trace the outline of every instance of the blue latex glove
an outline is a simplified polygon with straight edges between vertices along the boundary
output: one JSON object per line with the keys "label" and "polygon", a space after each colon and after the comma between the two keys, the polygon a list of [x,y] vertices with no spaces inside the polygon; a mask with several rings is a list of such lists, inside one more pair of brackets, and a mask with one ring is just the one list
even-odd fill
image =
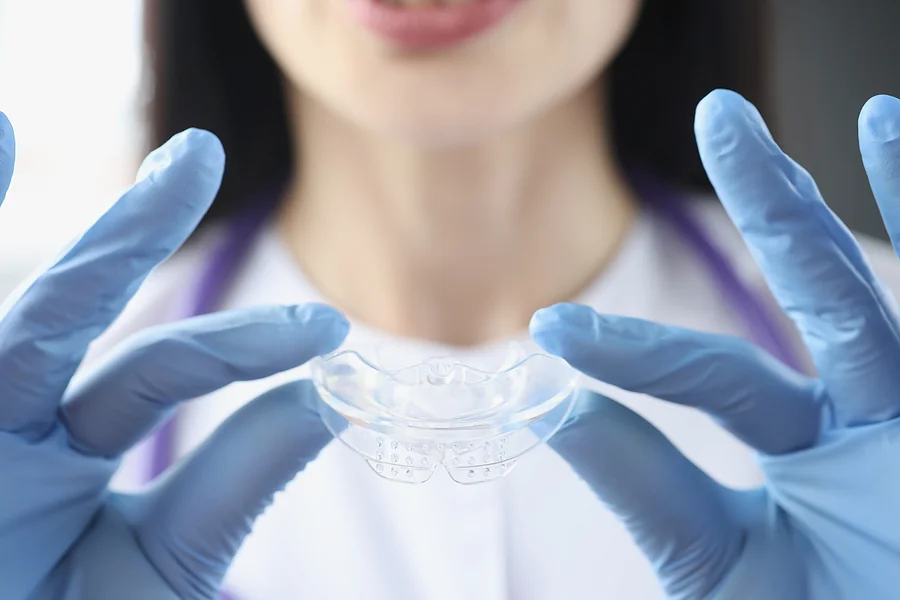
{"label": "blue latex glove", "polygon": [[[196,452],[173,468],[146,492],[135,495],[111,494],[106,488],[122,454],[164,419],[178,402],[210,392],[233,381],[260,378],[300,365],[315,355],[335,349],[345,337],[348,325],[342,316],[326,306],[275,307],[212,315],[154,329],[128,341],[97,369],[69,385],[89,343],[111,323],[153,267],[173,252],[189,235],[216,195],[224,167],[223,150],[215,136],[193,129],[179,135],[147,158],[136,184],[52,266],[5,306],[0,324],[0,596],[5,599],[178,600],[215,598],[221,579],[252,523],[278,492],[331,438],[317,416],[315,389],[306,381],[275,388],[235,413]],[[4,196],[12,174],[14,149],[12,131],[4,115],[0,114],[0,200]]]}
{"label": "blue latex glove", "polygon": [[[532,323],[532,334],[541,345],[588,375],[621,388],[703,410],[757,451],[767,482],[764,489],[742,492],[727,489],[694,466],[657,430],[633,412],[606,398],[586,393],[580,398],[574,417],[550,442],[622,520],[653,566],[670,598],[692,600],[900,599],[900,325],[894,303],[876,279],[852,235],[825,205],[811,177],[776,146],[757,111],[736,93],[716,91],[699,104],[695,129],[704,166],[726,209],[744,237],[778,301],[796,323],[821,375],[819,379],[804,378],[744,341],[599,314],[583,306],[561,305],[538,312]],[[896,247],[900,244],[900,100],[883,96],[872,99],[863,109],[859,124],[860,145],[870,181]]]}

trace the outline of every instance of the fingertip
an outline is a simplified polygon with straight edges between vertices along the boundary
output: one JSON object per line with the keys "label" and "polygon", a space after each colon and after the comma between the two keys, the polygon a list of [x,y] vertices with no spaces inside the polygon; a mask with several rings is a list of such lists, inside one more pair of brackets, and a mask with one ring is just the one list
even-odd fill
{"label": "fingertip", "polygon": [[529,327],[532,339],[544,350],[549,353],[567,359],[574,358],[579,348],[595,339],[598,333],[598,317],[595,311],[588,306],[572,303],[562,303],[539,310],[533,315]]}
{"label": "fingertip", "polygon": [[181,142],[188,151],[193,152],[205,162],[210,168],[219,169],[224,169],[225,161],[225,152],[224,147],[220,139],[213,133],[207,130],[196,128],[190,128],[177,135],[182,137]]}
{"label": "fingertip", "polygon": [[0,204],[4,200],[6,192],[11,181],[16,154],[14,132],[11,123],[4,113],[0,111]]}
{"label": "fingertip", "polygon": [[313,336],[317,345],[318,354],[327,354],[339,348],[346,338],[350,329],[350,323],[343,313],[324,303],[307,303],[301,305],[297,305],[290,308],[292,318],[301,325],[309,334]]}
{"label": "fingertip", "polygon": [[560,322],[558,311],[552,306],[539,309],[533,314],[529,324],[529,330],[533,333],[557,326]]}
{"label": "fingertip", "polygon": [[860,111],[858,127],[859,149],[872,192],[876,200],[895,252],[900,255],[900,187],[900,126],[900,99],[887,95],[877,95],[868,100]]}
{"label": "fingertip", "polygon": [[6,170],[7,160],[13,160],[15,156],[15,139],[13,127],[7,116],[2,112],[0,112],[0,169]]}
{"label": "fingertip", "polygon": [[858,121],[860,141],[862,145],[868,140],[881,144],[900,139],[900,99],[887,95],[882,94],[873,97],[867,101],[861,110]]}
{"label": "fingertip", "polygon": [[544,308],[535,312],[529,325],[532,331],[560,327],[584,328],[593,326],[595,311],[587,305],[572,303],[560,303]]}
{"label": "fingertip", "polygon": [[0,111],[0,146],[4,151],[11,147],[14,142],[13,127],[8,117],[4,112]]}
{"label": "fingertip", "polygon": [[695,111],[695,132],[699,135],[707,135],[719,132],[733,124],[735,117],[742,116],[746,111],[748,102],[739,94],[729,89],[716,89],[705,96],[698,104]]}
{"label": "fingertip", "polygon": [[164,144],[149,154],[140,166],[136,181],[153,180],[157,179],[176,165],[183,165],[201,167],[201,171],[209,175],[216,185],[220,182],[225,163],[225,155],[224,148],[219,138],[212,133],[202,129],[190,128],[173,136]]}
{"label": "fingertip", "polygon": [[707,157],[713,152],[720,154],[730,154],[738,140],[748,134],[760,140],[772,140],[771,132],[757,108],[743,96],[731,90],[717,89],[710,93],[699,102],[696,109],[694,127],[701,154]]}

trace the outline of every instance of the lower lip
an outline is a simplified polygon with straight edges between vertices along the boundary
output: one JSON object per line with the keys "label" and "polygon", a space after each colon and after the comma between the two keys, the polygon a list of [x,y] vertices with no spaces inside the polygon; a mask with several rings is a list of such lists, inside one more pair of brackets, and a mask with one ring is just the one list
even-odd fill
{"label": "lower lip", "polygon": [[415,49],[428,50],[454,45],[475,37],[500,24],[523,0],[475,0],[455,5],[447,4],[423,7],[414,7],[387,3],[376,0],[347,0],[353,14],[369,30],[399,45]]}

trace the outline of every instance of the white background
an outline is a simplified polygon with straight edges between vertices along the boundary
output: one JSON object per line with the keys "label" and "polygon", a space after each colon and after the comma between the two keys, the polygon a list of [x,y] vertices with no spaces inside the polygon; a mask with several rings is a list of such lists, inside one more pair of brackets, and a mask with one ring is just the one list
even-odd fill
{"label": "white background", "polygon": [[92,222],[132,179],[143,148],[140,97],[140,0],[0,0],[0,108],[12,121],[17,137],[17,161],[12,187],[0,211],[0,297],[18,279],[38,263],[48,259]]}

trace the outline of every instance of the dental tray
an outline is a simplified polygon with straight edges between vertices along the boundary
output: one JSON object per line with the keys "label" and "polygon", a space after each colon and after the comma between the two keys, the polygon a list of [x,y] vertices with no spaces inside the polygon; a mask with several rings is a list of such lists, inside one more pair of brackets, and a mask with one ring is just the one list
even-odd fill
{"label": "dental tray", "polygon": [[468,484],[489,481],[506,475],[524,453],[546,440],[560,427],[570,413],[577,374],[564,360],[544,353],[532,342],[516,342],[471,360],[448,357],[423,356],[386,346],[350,346],[313,361],[312,376],[319,393],[321,417],[334,436],[364,458],[378,475],[391,480],[413,483],[426,482],[441,464],[456,483]]}

